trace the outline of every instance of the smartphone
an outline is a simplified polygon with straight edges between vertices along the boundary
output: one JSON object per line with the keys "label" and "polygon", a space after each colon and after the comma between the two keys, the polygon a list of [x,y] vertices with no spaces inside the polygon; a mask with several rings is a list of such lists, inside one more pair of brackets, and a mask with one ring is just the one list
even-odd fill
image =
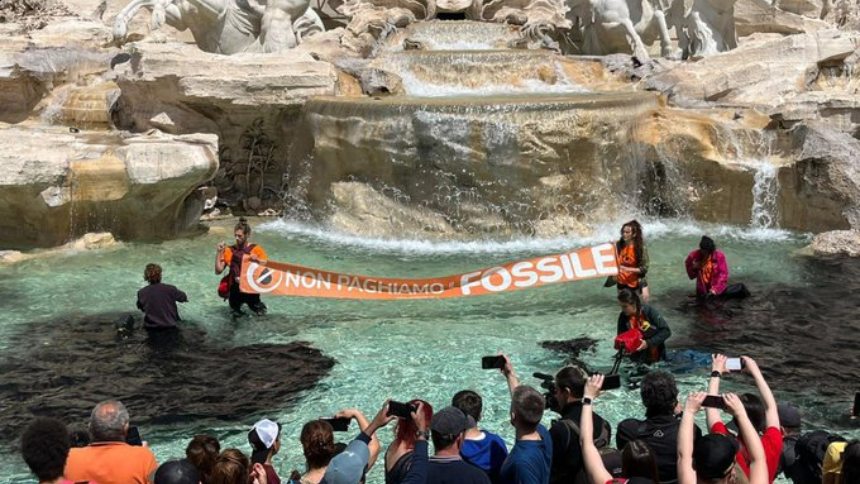
{"label": "smartphone", "polygon": [[614,374],[612,375],[606,375],[603,381],[602,390],[611,390],[616,389],[621,387],[621,378],[619,374]]}
{"label": "smartphone", "polygon": [[702,406],[711,408],[724,409],[726,408],[724,400],[722,396],[716,395],[709,395],[705,397],[702,403]]}
{"label": "smartphone", "polygon": [[403,418],[410,418],[412,411],[414,411],[416,407],[411,404],[393,401],[389,401],[387,415],[390,416],[395,416]]}
{"label": "smartphone", "polygon": [[482,369],[503,369],[505,366],[505,360],[503,356],[499,355],[492,356],[486,356],[482,357],[481,365]]}
{"label": "smartphone", "polygon": [[338,432],[343,432],[348,431],[351,419],[346,417],[335,417],[333,418],[325,418],[321,420],[329,423],[332,427],[333,431]]}
{"label": "smartphone", "polygon": [[729,371],[741,371],[745,366],[743,361],[739,358],[727,358],[726,363],[726,369]]}
{"label": "smartphone", "polygon": [[126,443],[130,445],[137,446],[142,446],[143,444],[141,437],[139,433],[138,427],[134,426],[129,426],[126,438]]}
{"label": "smartphone", "polygon": [[860,392],[856,392],[855,395],[853,408],[852,415],[855,418],[860,417]]}

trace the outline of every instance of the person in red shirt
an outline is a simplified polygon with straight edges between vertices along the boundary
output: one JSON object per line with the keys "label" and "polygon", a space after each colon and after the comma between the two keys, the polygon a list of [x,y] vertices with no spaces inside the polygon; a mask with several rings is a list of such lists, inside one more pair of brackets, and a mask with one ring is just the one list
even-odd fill
{"label": "person in red shirt", "polygon": [[[742,398],[746,410],[756,430],[760,435],[760,439],[765,453],[768,475],[768,482],[773,482],[776,476],[783,446],[783,436],[781,431],[777,405],[774,397],[756,362],[745,355],[742,359],[744,371],[753,377],[760,395],[763,406],[763,419],[761,415],[761,410],[755,409],[755,395],[746,394]],[[726,356],[717,353],[713,358],[712,372],[707,392],[712,395],[719,394],[719,386],[722,375],[726,374]],[[728,435],[729,431],[721,419],[719,409],[707,408],[706,412],[708,427],[712,433]],[[746,448],[742,446],[737,452],[737,462],[747,476],[750,477],[749,454]]]}
{"label": "person in red shirt", "polygon": [[241,306],[246,303],[252,311],[259,315],[265,314],[267,310],[266,305],[261,302],[259,294],[242,293],[240,289],[239,278],[241,274],[243,257],[248,254],[250,261],[265,265],[268,258],[266,252],[258,245],[250,243],[251,227],[244,218],[240,218],[234,228],[235,244],[228,248],[223,242],[218,244],[215,265],[215,274],[221,274],[225,268],[229,268],[229,303],[234,315],[242,315]]}

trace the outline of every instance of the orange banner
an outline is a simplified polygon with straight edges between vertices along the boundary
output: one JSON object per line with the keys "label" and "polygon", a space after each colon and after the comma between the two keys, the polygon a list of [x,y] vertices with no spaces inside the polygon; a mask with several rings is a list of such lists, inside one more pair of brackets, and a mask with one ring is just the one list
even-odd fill
{"label": "orange banner", "polygon": [[241,292],[292,296],[353,299],[418,299],[475,296],[501,292],[508,292],[549,284],[618,275],[614,244],[607,243],[601,245],[577,249],[569,252],[507,263],[502,265],[466,273],[442,277],[413,279],[389,278],[338,273],[289,264],[270,261],[263,265],[253,262],[246,255],[243,262],[240,286]]}

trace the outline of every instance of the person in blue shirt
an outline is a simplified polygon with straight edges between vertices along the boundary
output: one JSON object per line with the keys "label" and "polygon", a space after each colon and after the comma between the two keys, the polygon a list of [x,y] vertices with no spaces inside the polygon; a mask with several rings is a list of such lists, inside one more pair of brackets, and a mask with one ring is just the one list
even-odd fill
{"label": "person in blue shirt", "polygon": [[511,394],[511,405],[510,409],[511,423],[516,432],[516,443],[500,469],[500,484],[549,484],[553,445],[548,430],[540,424],[545,406],[545,398],[541,393],[532,387],[520,384],[509,358],[504,355],[505,367],[501,370],[506,378]]}
{"label": "person in blue shirt", "polygon": [[482,469],[494,484],[499,483],[499,474],[502,465],[508,454],[507,446],[502,438],[498,435],[479,428],[477,423],[481,421],[483,408],[481,396],[472,390],[462,390],[453,396],[452,405],[466,414],[469,420],[469,428],[466,432],[465,439],[460,452],[464,460]]}

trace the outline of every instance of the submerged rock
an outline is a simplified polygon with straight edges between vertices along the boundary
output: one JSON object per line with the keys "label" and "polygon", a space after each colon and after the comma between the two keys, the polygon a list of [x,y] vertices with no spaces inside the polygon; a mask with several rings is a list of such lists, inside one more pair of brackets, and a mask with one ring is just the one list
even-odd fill
{"label": "submerged rock", "polygon": [[128,408],[134,424],[148,426],[180,422],[202,423],[247,418],[253,415],[282,408],[295,402],[302,391],[312,388],[333,366],[335,361],[302,341],[283,344],[258,344],[234,347],[209,339],[206,334],[185,322],[181,331],[152,340],[141,328],[123,340],[116,334],[115,321],[125,321],[126,316],[118,314],[100,314],[33,323],[11,338],[0,364],[3,382],[0,386],[0,398],[5,403],[0,410],[0,425],[6,430],[0,444],[10,444],[35,415],[57,417],[71,426],[86,423],[94,404],[107,399],[120,399]]}
{"label": "submerged rock", "polygon": [[595,352],[595,347],[597,340],[584,336],[568,340],[550,341],[543,341],[538,344],[546,349],[560,353],[567,357],[568,363],[576,365],[586,369],[589,367],[580,359],[580,355],[585,351]]}

